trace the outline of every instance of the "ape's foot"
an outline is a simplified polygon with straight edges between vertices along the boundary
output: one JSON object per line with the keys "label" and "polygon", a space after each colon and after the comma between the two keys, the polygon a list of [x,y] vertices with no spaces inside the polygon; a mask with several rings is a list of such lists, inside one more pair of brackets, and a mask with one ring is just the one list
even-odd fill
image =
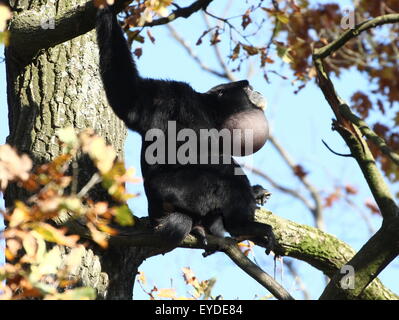
{"label": "ape's foot", "polygon": [[203,246],[207,246],[208,244],[208,242],[206,238],[206,234],[204,228],[201,226],[197,225],[193,227],[191,231],[191,234],[195,236]]}
{"label": "ape's foot", "polygon": [[276,244],[276,240],[271,226],[267,224],[256,222],[247,222],[240,225],[230,228],[230,233],[234,235],[235,238],[239,241],[248,240],[252,240],[258,245],[263,246],[266,250],[266,254],[268,254],[272,251],[275,252]]}
{"label": "ape's foot", "polygon": [[252,189],[253,193],[256,200],[257,204],[262,205],[264,205],[269,198],[270,198],[271,194],[268,190],[264,189],[263,187],[259,185],[256,185],[252,187]]}
{"label": "ape's foot", "polygon": [[276,244],[276,240],[273,232],[271,229],[267,236],[262,237],[258,237],[254,238],[254,242],[260,245],[265,248],[265,252],[268,256],[269,255],[271,251],[275,252]]}

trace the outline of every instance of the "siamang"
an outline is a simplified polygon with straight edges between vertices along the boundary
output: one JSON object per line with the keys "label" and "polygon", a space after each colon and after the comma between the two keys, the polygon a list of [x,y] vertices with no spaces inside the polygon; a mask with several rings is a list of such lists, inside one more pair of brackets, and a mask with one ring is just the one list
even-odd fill
{"label": "siamang", "polygon": [[[253,221],[258,201],[262,202],[268,196],[268,192],[260,186],[251,187],[247,177],[240,171],[240,167],[232,158],[238,145],[238,153],[247,151],[242,145],[250,144],[252,148],[246,154],[257,151],[266,142],[268,134],[267,121],[261,108],[264,101],[261,95],[252,89],[247,80],[239,81],[217,86],[204,93],[199,93],[186,83],[182,82],[142,78],[139,74],[127,43],[112,7],[107,7],[98,11],[96,28],[100,55],[100,71],[106,95],[110,105],[118,117],[123,120],[128,128],[139,133],[142,137],[141,165],[145,191],[148,201],[149,218],[154,229],[172,245],[178,245],[190,232],[198,237],[206,245],[206,234],[224,237],[226,232],[239,239],[251,239],[266,248],[268,252],[273,249],[274,237],[271,226]],[[192,161],[176,161],[177,149],[184,146],[187,141],[178,136],[173,138],[169,127],[173,124],[177,133],[188,129],[200,137],[190,146],[199,147],[203,141],[201,133],[205,129],[228,130],[228,132],[250,130],[253,134],[248,138],[233,134],[228,144],[232,145],[229,152],[211,151],[210,146],[193,153]],[[148,161],[148,152],[153,146],[154,135],[149,135],[154,129],[166,137],[163,150],[157,150],[154,154],[167,161]]]}

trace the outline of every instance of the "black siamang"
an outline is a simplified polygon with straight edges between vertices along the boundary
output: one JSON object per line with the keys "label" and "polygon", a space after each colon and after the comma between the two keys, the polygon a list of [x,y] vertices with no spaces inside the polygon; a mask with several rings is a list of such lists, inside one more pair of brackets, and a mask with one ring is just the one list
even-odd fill
{"label": "black siamang", "polygon": [[[124,36],[112,7],[99,10],[97,17],[97,34],[100,56],[100,70],[107,98],[114,111],[125,123],[128,128],[137,132],[142,136],[141,164],[145,191],[148,201],[150,220],[155,230],[173,245],[180,243],[190,232],[196,235],[206,244],[206,233],[224,237],[227,230],[233,237],[252,239],[269,250],[273,249],[274,237],[270,225],[254,222],[254,213],[258,203],[267,193],[261,186],[252,187],[244,174],[238,174],[240,167],[232,158],[233,152],[226,156],[226,151],[206,153],[204,162],[203,152],[194,153],[194,161],[167,161],[176,157],[178,147],[183,147],[185,140],[171,137],[169,125],[174,124],[176,132],[187,128],[200,136],[203,129],[233,130],[252,129],[253,136],[247,140],[240,136],[236,139],[234,134],[230,144],[238,143],[241,150],[243,145],[250,141],[252,145],[252,153],[258,150],[266,141],[268,132],[267,121],[261,108],[263,101],[262,96],[253,90],[247,81],[239,81],[217,86],[204,93],[196,92],[188,83],[142,78],[139,74]],[[154,142],[146,135],[155,128],[164,135],[169,144],[164,145],[163,158],[159,149],[155,154],[166,161],[152,162],[148,160],[146,153]],[[200,138],[193,145],[198,148]]]}

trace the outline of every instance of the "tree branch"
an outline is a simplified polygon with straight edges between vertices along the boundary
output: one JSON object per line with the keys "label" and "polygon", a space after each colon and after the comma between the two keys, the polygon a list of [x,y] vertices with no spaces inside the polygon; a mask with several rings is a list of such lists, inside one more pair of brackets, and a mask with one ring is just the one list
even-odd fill
{"label": "tree branch", "polygon": [[[43,17],[42,13],[36,10],[23,10],[19,13],[15,11],[14,16],[10,23],[10,30],[11,36],[9,50],[12,50],[14,57],[24,63],[29,62],[40,50],[49,48],[69,40],[86,33],[93,29],[95,25],[96,10],[92,0],[85,2],[85,5],[76,7],[57,16],[51,17]],[[197,0],[188,7],[176,9],[171,15],[145,24],[146,27],[156,26],[168,23],[179,18],[187,18],[194,13],[207,7],[213,0]],[[117,0],[115,4],[119,11],[123,9],[122,4],[127,2],[122,0]],[[51,27],[51,23],[47,23],[52,19],[54,20],[54,28]]]}
{"label": "tree branch", "polygon": [[383,226],[361,249],[347,264],[352,266],[355,271],[355,290],[345,290],[339,285],[343,275],[337,272],[332,279],[322,294],[321,299],[355,299],[364,293],[367,287],[377,276],[399,253],[398,243],[399,239],[398,233],[399,229],[399,209],[395,202],[393,197],[378,168],[371,152],[366,142],[362,137],[363,133],[360,128],[363,124],[354,117],[349,107],[337,93],[324,67],[323,59],[327,57],[333,52],[339,49],[348,41],[356,37],[362,32],[383,24],[399,22],[399,14],[393,14],[379,17],[365,22],[344,33],[330,44],[322,48],[314,50],[313,60],[317,71],[318,84],[337,118],[333,123],[334,128],[338,131],[350,149],[352,155],[356,160],[365,178],[377,204],[384,219]]}
{"label": "tree branch", "polygon": [[151,22],[147,22],[144,26],[149,27],[155,26],[162,25],[166,24],[179,18],[188,18],[194,13],[201,10],[205,10],[208,6],[213,0],[198,0],[194,2],[194,3],[187,7],[181,8],[179,8],[173,11],[169,16],[155,20]]}
{"label": "tree branch", "polygon": [[342,47],[349,41],[359,36],[360,33],[385,24],[390,24],[399,22],[399,14],[388,14],[372,19],[363,22],[345,32],[334,41],[320,49],[315,49],[313,55],[315,59],[323,59],[329,56],[334,52],[338,50]]}
{"label": "tree branch", "polygon": [[[271,225],[277,241],[276,255],[287,256],[304,261],[331,277],[355,255],[355,251],[348,245],[335,237],[316,228],[300,224],[281,218],[269,211],[261,209],[256,212],[256,221]],[[231,244],[231,239],[226,239],[208,236],[208,245],[205,246],[193,236],[189,235],[179,247],[198,249],[203,249],[207,251],[223,251],[242,269],[271,292],[279,294],[272,290],[278,290],[279,284],[271,283],[269,276],[264,274],[262,270],[256,268],[249,262],[234,249],[228,249]],[[151,252],[151,256],[167,252],[175,248],[166,246],[164,241],[150,228],[148,218],[137,218],[135,227],[123,228],[117,236],[108,237],[110,246],[152,247],[157,249]],[[378,279],[374,279],[357,298],[364,299],[381,299],[390,300],[399,299],[399,297],[386,288]],[[68,227],[70,232],[78,234],[84,238],[91,239],[90,234],[85,226],[73,220],[69,220],[64,217],[58,223]],[[287,294],[280,293],[282,297],[288,298]]]}
{"label": "tree branch", "polygon": [[347,105],[343,104],[345,105],[341,105],[341,112],[343,116],[357,126],[362,134],[381,150],[381,152],[387,156],[399,167],[399,155],[391,150],[387,144],[384,139],[379,136],[371,129],[369,127],[364,120],[361,119],[354,114]]}
{"label": "tree branch", "polygon": [[[44,18],[41,12],[33,9],[20,11],[21,13],[15,12],[9,26],[10,34],[10,44],[7,50],[11,51],[14,58],[18,59],[22,63],[28,63],[41,49],[46,49],[69,40],[86,33],[94,28],[95,22],[96,9],[93,4],[93,1],[89,1],[83,6],[78,6],[59,16],[49,17]],[[50,19],[54,19],[54,28],[51,27]]]}
{"label": "tree branch", "polygon": [[[352,265],[351,258],[355,256],[355,252],[349,245],[335,237],[316,228],[296,223],[280,217],[269,211],[261,209],[256,212],[256,220],[271,225],[278,244],[276,254],[283,256],[287,256],[304,261],[321,271],[330,278],[333,278],[335,274],[339,275],[342,267],[346,264],[354,266],[356,273],[356,287],[360,288],[357,275],[361,273],[357,267],[365,266],[364,261]],[[399,297],[387,289],[374,275],[373,280],[361,291],[356,292],[351,298],[370,300],[397,300]],[[371,252],[375,255],[375,259],[383,259],[382,248],[388,247],[391,254],[399,250],[398,245],[392,245],[399,240],[394,240],[398,233],[398,226],[391,226],[389,235],[381,236],[381,229],[376,238],[370,245],[376,249]],[[351,294],[352,290],[344,290],[347,294]],[[366,272],[373,272],[369,268]],[[384,225],[384,229],[389,227]]]}

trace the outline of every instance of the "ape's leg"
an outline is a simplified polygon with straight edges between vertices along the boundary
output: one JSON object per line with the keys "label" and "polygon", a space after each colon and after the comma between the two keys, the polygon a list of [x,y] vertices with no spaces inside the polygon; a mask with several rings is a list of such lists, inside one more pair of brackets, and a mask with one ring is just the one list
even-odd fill
{"label": "ape's leg", "polygon": [[193,223],[191,218],[184,214],[177,212],[173,212],[171,213],[167,213],[163,216],[154,220],[153,225],[154,225],[154,229],[158,234],[172,245],[177,245],[189,234],[192,228]]}
{"label": "ape's leg", "polygon": [[234,224],[230,224],[226,223],[227,230],[231,233],[230,234],[239,240],[243,240],[247,239],[252,240],[266,249],[267,254],[274,250],[276,242],[272,229],[270,225],[257,222],[253,221],[242,221],[238,224],[235,220]]}
{"label": "ape's leg", "polygon": [[192,228],[191,233],[192,234],[198,238],[201,243],[205,246],[208,244],[206,237],[206,233],[204,227],[200,225],[196,225]]}
{"label": "ape's leg", "polygon": [[206,221],[206,225],[208,226],[209,232],[213,235],[220,237],[225,237],[225,236],[227,232],[225,229],[224,222],[223,224],[223,219],[222,215],[220,215],[212,217],[212,221]]}
{"label": "ape's leg", "polygon": [[257,204],[262,205],[270,198],[271,194],[268,190],[264,189],[262,186],[258,185],[254,185],[253,187],[252,185],[252,191],[257,203]]}

